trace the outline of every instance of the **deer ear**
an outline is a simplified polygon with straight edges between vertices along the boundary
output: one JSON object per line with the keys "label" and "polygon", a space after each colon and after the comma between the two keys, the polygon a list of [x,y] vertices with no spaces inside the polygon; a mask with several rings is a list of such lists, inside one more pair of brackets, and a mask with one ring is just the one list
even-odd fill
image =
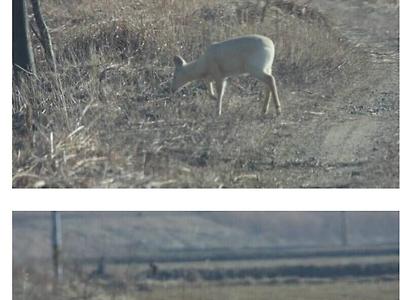
{"label": "deer ear", "polygon": [[173,60],[174,60],[174,63],[176,67],[180,67],[184,65],[186,63],[184,59],[180,56],[175,56]]}

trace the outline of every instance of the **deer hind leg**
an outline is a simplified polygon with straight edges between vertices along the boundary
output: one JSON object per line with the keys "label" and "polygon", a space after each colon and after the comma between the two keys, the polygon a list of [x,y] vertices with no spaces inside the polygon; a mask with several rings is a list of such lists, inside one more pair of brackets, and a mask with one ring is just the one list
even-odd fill
{"label": "deer hind leg", "polygon": [[267,113],[269,105],[269,100],[272,95],[272,99],[273,98],[277,112],[278,116],[281,112],[281,106],[278,95],[275,80],[273,76],[264,71],[253,75],[255,76],[255,77],[264,82],[267,86],[267,93],[264,104],[262,113]]}
{"label": "deer hind leg", "polygon": [[265,98],[263,103],[262,112],[263,114],[267,114],[268,110],[269,110],[269,106],[271,95],[271,91],[268,85],[266,88],[266,93]]}
{"label": "deer hind leg", "polygon": [[281,106],[280,101],[278,95],[275,79],[273,76],[268,74],[264,73],[265,81],[271,91],[274,101],[278,116],[279,115],[281,114]]}
{"label": "deer hind leg", "polygon": [[226,84],[226,80],[224,79],[220,80],[217,80],[216,83],[216,89],[218,97],[219,106],[219,110],[218,115],[221,115],[222,113],[222,100],[224,93]]}

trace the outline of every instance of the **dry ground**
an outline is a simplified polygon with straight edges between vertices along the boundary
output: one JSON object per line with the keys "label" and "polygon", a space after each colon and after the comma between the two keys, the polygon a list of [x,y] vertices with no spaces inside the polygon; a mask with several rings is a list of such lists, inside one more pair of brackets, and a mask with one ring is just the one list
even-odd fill
{"label": "dry ground", "polygon": [[345,280],[332,283],[281,285],[279,284],[271,286],[262,285],[256,285],[219,286],[193,287],[169,289],[162,288],[146,293],[141,293],[133,299],[146,299],[150,300],[175,299],[190,299],[194,300],[207,299],[238,299],[259,300],[263,299],[286,300],[296,299],[297,300],[317,300],[324,299],[328,300],[347,299],[351,300],[364,299],[391,299],[395,300],[398,296],[398,288],[395,281],[389,282],[358,282]]}
{"label": "dry ground", "polygon": [[[39,71],[38,80],[26,80],[20,88],[13,86],[13,187],[261,187],[266,188],[289,187],[399,187],[398,66],[398,3],[394,1],[338,1],[320,0],[308,5],[301,1],[283,2],[271,0],[264,12],[261,1],[171,1],[78,1],[46,0],[42,5],[54,42],[60,72],[52,77],[44,60],[38,41],[34,39],[36,59]],[[171,98],[169,94],[173,55],[178,53],[188,60],[196,58],[210,43],[246,33],[257,33],[269,36],[275,41],[277,55],[274,68],[283,107],[283,115],[277,118],[272,108],[269,115],[262,117],[259,97],[263,86],[247,76],[229,79],[221,118],[216,116],[216,103],[207,97],[203,83],[193,83]]]}

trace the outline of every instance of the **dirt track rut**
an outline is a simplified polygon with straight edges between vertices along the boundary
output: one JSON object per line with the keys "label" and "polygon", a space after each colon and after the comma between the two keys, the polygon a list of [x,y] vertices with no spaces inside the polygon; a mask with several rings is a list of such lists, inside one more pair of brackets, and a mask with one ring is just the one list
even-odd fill
{"label": "dirt track rut", "polygon": [[[370,59],[367,63],[371,64],[370,71],[365,77],[373,80],[376,84],[362,94],[354,94],[354,99],[337,99],[339,107],[345,107],[353,103],[355,107],[361,107],[364,112],[350,111],[339,111],[330,113],[337,114],[337,122],[330,118],[320,133],[322,136],[316,144],[316,156],[320,158],[323,165],[327,166],[324,176],[316,176],[311,185],[318,187],[398,187],[399,183],[398,170],[398,147],[399,143],[398,106],[398,4],[381,1],[370,1],[353,0],[349,1],[327,0],[316,0],[313,4],[333,21],[337,30],[348,39],[351,44],[369,55]],[[315,129],[322,125],[322,120]],[[369,107],[366,113],[364,107]],[[385,105],[390,108],[384,110]]]}

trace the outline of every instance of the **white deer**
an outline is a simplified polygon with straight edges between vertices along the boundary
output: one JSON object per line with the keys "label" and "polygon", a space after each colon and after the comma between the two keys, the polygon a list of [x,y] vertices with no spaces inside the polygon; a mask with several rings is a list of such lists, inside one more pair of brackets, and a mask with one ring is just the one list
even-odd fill
{"label": "white deer", "polygon": [[[219,116],[222,112],[222,100],[226,84],[226,78],[233,75],[245,74],[249,74],[253,76],[266,84],[266,94],[262,109],[263,115],[268,112],[270,98],[272,93],[278,116],[281,112],[281,107],[277,91],[275,80],[271,73],[274,56],[274,44],[270,38],[259,35],[249,35],[214,43],[209,46],[203,55],[193,62],[188,63],[180,56],[174,56],[175,70],[171,89],[173,93],[191,81],[201,79],[206,81],[208,89],[213,99],[218,99],[219,105]],[[217,95],[215,95],[213,85],[213,80],[215,83]]]}

